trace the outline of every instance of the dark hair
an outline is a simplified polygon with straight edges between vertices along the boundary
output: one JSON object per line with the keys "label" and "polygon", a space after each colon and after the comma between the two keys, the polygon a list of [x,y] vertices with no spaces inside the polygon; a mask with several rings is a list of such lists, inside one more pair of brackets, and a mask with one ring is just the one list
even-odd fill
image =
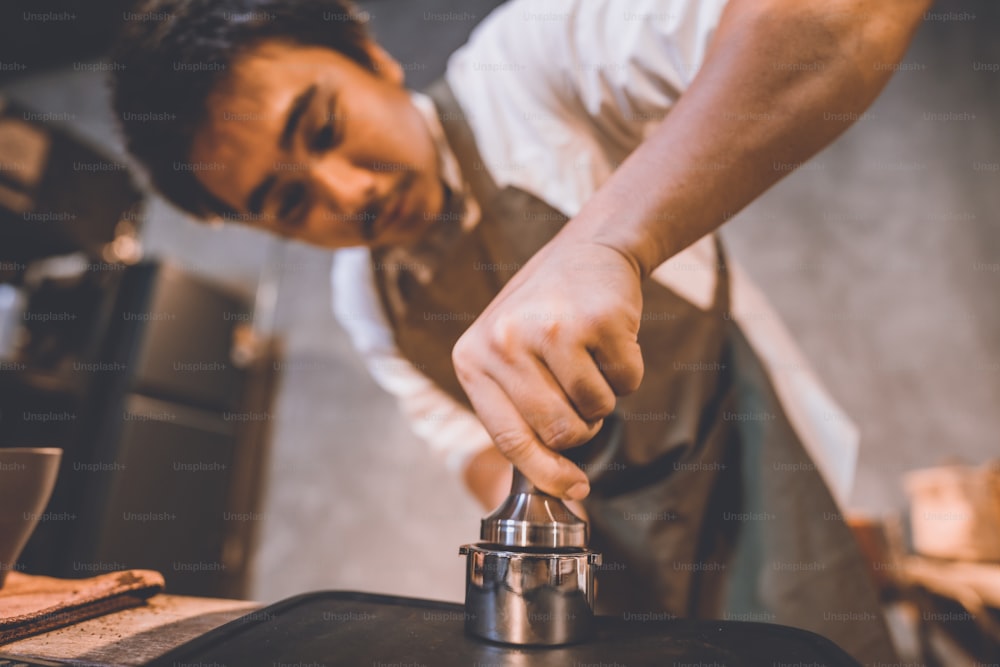
{"label": "dark hair", "polygon": [[364,47],[367,39],[366,16],[358,11],[349,0],[145,0],[123,14],[123,27],[109,57],[113,64],[113,105],[123,131],[128,150],[148,169],[153,185],[168,199],[197,218],[235,213],[204,189],[190,168],[186,168],[194,136],[206,118],[208,98],[226,77],[236,56],[262,40],[276,38],[307,46],[330,47],[372,70],[374,65]]}

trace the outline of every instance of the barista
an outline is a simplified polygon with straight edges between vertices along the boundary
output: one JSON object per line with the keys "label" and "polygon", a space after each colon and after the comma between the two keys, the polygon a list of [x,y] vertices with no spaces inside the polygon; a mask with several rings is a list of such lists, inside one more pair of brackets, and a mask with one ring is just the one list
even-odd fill
{"label": "barista", "polygon": [[[445,80],[423,94],[404,89],[403,68],[365,34],[361,13],[337,0],[153,0],[141,10],[171,18],[129,25],[114,57],[126,66],[116,73],[115,101],[131,149],[166,196],[196,216],[237,221],[339,252],[333,269],[335,309],[376,378],[399,402],[417,430],[456,467],[484,506],[494,506],[509,486],[509,460],[542,490],[581,502],[591,522],[592,546],[618,567],[599,574],[603,612],[641,611],[771,621],[819,631],[865,662],[895,660],[863,561],[837,511],[850,487],[858,434],[811,374],[768,305],[711,232],[842,132],[875,99],[906,47],[927,0],[865,3],[854,0],[616,0],[512,1],[495,10],[451,58]],[[561,453],[596,436],[603,445],[589,465],[577,466]],[[611,414],[621,429],[613,439],[601,427]]]}

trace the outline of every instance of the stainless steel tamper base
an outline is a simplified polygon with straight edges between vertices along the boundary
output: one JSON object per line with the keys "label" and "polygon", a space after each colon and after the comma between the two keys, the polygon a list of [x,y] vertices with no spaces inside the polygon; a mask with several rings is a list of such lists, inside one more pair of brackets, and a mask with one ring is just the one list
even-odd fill
{"label": "stainless steel tamper base", "polygon": [[588,538],[587,523],[572,513],[560,499],[541,492],[515,469],[510,495],[497,510],[481,521],[481,543],[461,546],[459,553],[466,556],[466,630],[474,635],[498,642],[523,645],[557,645],[578,642],[587,638],[592,626],[595,589],[595,567],[601,563],[601,556],[586,549]]}
{"label": "stainless steel tamper base", "polygon": [[557,549],[567,547],[585,548],[589,539],[587,523],[575,515],[560,499],[540,491],[515,468],[513,476],[511,492],[504,502],[491,514],[482,520],[480,538],[484,542],[505,547],[524,547]]}

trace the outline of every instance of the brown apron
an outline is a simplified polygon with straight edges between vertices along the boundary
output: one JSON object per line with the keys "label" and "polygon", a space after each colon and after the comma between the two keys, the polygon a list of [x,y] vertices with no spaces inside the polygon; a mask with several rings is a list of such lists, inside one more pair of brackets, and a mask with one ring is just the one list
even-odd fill
{"label": "brown apron", "polygon": [[[721,245],[717,239],[718,275],[712,306],[704,311],[652,279],[643,283],[643,316],[638,337],[646,370],[639,391],[618,400],[615,412],[596,441],[573,455],[590,477],[592,491],[584,504],[591,522],[591,547],[604,555],[597,586],[598,613],[630,615],[636,619],[672,616],[764,621],[796,626],[823,634],[864,662],[895,660],[866,565],[828,490],[785,415],[764,368],[730,314],[729,282]],[[427,91],[436,104],[446,136],[482,215],[473,229],[462,229],[463,195],[454,192],[433,230],[414,247],[372,250],[372,268],[381,299],[400,351],[449,395],[469,407],[451,363],[451,347],[513,274],[563,226],[568,218],[539,199],[517,188],[498,189],[484,165],[462,111],[446,84],[440,82]]]}

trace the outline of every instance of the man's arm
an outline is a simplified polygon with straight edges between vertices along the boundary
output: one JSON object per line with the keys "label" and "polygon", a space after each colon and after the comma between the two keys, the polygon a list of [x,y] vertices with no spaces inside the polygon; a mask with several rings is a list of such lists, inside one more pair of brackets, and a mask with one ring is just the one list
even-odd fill
{"label": "man's arm", "polygon": [[574,221],[573,232],[606,243],[634,258],[642,276],[731,217],[790,171],[789,166],[803,163],[841,134],[876,98],[902,56],[929,2],[922,0],[731,0],[723,14],[703,67],[656,132],[638,148]]}
{"label": "man's arm", "polygon": [[580,498],[588,492],[585,476],[576,466],[553,451],[580,444],[590,438],[614,407],[615,397],[636,390],[643,371],[637,336],[641,314],[640,281],[661,263],[717,227],[842,133],[875,99],[903,55],[929,0],[730,0],[700,72],[658,128],[632,154],[564,229],[528,262],[459,341],[452,353],[458,375],[480,418],[501,451],[541,489],[563,497]]}

